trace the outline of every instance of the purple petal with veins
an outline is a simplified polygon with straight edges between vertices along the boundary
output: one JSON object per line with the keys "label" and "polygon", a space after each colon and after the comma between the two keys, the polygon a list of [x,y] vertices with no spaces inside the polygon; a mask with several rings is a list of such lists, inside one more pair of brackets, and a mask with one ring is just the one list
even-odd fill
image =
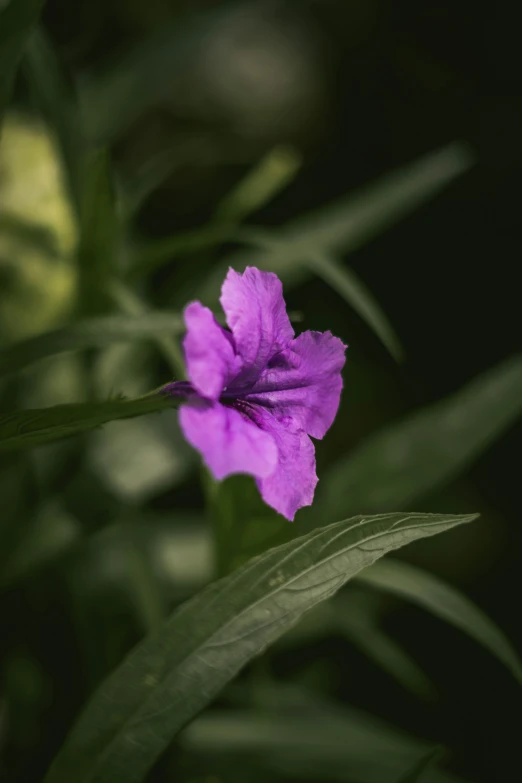
{"label": "purple petal with veins", "polygon": [[314,446],[309,436],[322,438],[333,422],[339,406],[346,346],[329,332],[307,331],[295,338],[286,310],[281,283],[276,275],[249,266],[242,275],[230,269],[223,285],[221,299],[229,330],[220,326],[211,312],[198,302],[191,303],[185,310],[187,332],[183,344],[189,380],[167,384],[161,392],[183,397],[186,401],[180,408],[180,424],[187,440],[201,453],[206,464],[217,480],[236,473],[244,473],[254,476],[264,501],[291,521],[298,509],[312,503],[316,482]]}

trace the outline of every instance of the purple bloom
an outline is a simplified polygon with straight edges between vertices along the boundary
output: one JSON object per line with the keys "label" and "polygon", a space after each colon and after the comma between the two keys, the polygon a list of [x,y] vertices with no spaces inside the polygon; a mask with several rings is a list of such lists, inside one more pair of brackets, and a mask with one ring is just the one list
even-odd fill
{"label": "purple bloom", "polygon": [[280,281],[276,275],[250,267],[241,275],[230,268],[222,288],[221,302],[229,329],[223,328],[216,320],[212,312],[198,301],[189,304],[184,313],[187,331],[183,342],[189,381],[175,382],[164,387],[163,392],[187,397],[180,409],[180,423],[185,437],[202,455],[206,464],[218,480],[236,472],[254,475],[264,501],[292,521],[298,508],[311,504],[317,482],[314,447],[309,435],[320,440],[333,422],[338,408],[342,386],[341,370],[345,361],[345,345],[329,332],[306,331],[296,338],[287,314]]}

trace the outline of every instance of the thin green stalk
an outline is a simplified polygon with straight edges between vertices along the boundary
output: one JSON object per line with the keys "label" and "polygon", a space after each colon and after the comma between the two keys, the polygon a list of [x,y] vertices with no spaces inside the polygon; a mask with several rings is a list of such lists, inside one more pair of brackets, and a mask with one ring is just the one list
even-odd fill
{"label": "thin green stalk", "polygon": [[208,519],[212,529],[213,545],[214,571],[217,579],[229,573],[232,559],[230,548],[231,533],[234,522],[234,512],[231,504],[226,502],[226,497],[220,490],[221,484],[213,478],[207,468],[203,466],[201,470],[201,482],[204,494]]}

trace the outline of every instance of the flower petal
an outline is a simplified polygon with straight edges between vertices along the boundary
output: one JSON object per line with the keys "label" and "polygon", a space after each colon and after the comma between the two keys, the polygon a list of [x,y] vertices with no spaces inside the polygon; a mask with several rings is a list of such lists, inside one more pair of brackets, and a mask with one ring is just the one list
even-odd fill
{"label": "flower petal", "polygon": [[197,399],[181,406],[179,414],[181,428],[188,442],[201,453],[207,466],[212,472],[216,479],[222,479],[230,474],[241,473],[250,474],[258,478],[266,477],[274,471],[278,460],[278,452],[273,436],[269,433],[262,430],[251,420],[241,412],[231,407],[218,403]]}
{"label": "flower petal", "polygon": [[255,381],[270,359],[277,353],[287,347],[295,335],[287,314],[282,292],[282,283],[275,274],[261,271],[253,267],[247,267],[242,275],[230,268],[223,285],[220,301],[226,315],[227,323],[234,337],[237,351],[245,365],[234,385],[243,386]]}
{"label": "flower petal", "polygon": [[219,399],[221,393],[231,379],[237,375],[242,365],[240,357],[236,355],[231,337],[227,333],[216,320],[212,312],[198,301],[190,303],[185,309],[184,316],[187,329],[183,342],[186,364],[189,377],[198,393],[204,397],[213,400]]}
{"label": "flower petal", "polygon": [[313,443],[304,431],[294,428],[291,423],[284,423],[275,418],[269,411],[261,409],[262,413],[258,413],[257,420],[264,431],[271,434],[277,446],[278,454],[277,468],[267,477],[257,479],[257,484],[264,501],[292,522],[298,508],[312,504],[315,488],[318,480],[315,468],[315,451]]}
{"label": "flower petal", "polygon": [[340,339],[327,332],[306,331],[293,340],[288,349],[277,356],[262,373],[251,391],[246,397],[246,401],[267,407],[279,421],[291,419],[295,427],[302,429],[314,438],[322,438],[333,422],[339,405],[342,383],[341,370],[345,362],[345,346]]}

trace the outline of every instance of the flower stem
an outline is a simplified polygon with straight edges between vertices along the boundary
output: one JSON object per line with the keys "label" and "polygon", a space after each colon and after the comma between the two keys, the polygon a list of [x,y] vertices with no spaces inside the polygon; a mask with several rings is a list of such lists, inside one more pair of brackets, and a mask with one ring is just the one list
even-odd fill
{"label": "flower stem", "polygon": [[230,549],[230,533],[234,520],[233,508],[227,503],[225,494],[221,490],[221,483],[215,480],[206,467],[201,468],[202,485],[205,497],[207,513],[212,529],[213,543],[214,571],[217,579],[225,575],[231,570],[232,553]]}

